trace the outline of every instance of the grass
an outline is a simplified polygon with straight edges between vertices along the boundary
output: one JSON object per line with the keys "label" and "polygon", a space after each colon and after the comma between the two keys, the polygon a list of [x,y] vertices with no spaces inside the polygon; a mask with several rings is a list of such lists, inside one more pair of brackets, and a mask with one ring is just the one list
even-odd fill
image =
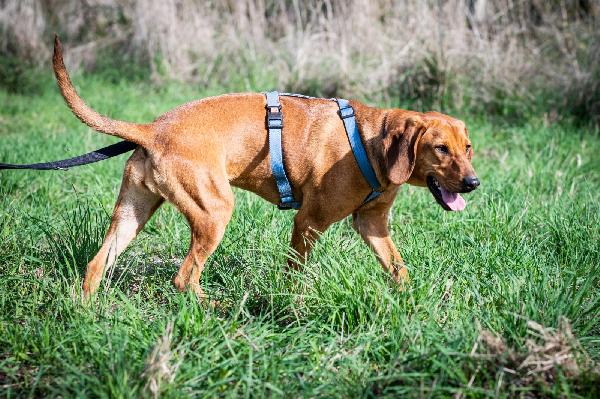
{"label": "grass", "polygon": [[[426,190],[403,187],[394,206],[391,223],[393,235],[410,269],[412,285],[400,293],[346,221],[336,224],[322,237],[305,269],[290,281],[282,277],[293,212],[282,212],[248,192],[236,191],[237,207],[222,244],[209,261],[202,279],[206,292],[222,301],[217,309],[206,308],[190,294],[176,293],[170,282],[189,246],[189,232],[183,217],[170,205],[162,207],[106,277],[94,303],[84,307],[78,300],[85,265],[99,247],[115,201],[125,157],[61,172],[1,171],[0,177],[0,396],[123,397],[155,396],[296,397],[453,397],[587,397],[598,395],[600,348],[600,157],[600,138],[597,130],[545,123],[538,118],[518,126],[505,125],[465,115],[475,148],[474,164],[483,182],[481,188],[469,196],[465,213],[444,213]],[[51,83],[37,97],[0,93],[0,161],[27,162],[65,158],[115,141],[89,130],[70,114]],[[104,114],[144,122],[182,102],[217,92],[198,93],[193,87],[167,86],[157,90],[141,84],[108,84],[93,77],[77,78],[83,97]],[[571,357],[553,362],[557,349]]]}

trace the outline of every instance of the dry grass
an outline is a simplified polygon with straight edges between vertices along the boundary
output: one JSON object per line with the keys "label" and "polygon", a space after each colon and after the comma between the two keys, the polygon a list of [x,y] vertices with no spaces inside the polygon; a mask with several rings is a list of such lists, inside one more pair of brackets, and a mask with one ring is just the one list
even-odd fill
{"label": "dry grass", "polygon": [[524,0],[368,1],[311,0],[307,2],[275,0],[256,0],[203,2],[187,0],[143,1],[94,0],[86,2],[28,0],[5,2],[1,9],[2,37],[0,48],[17,57],[36,63],[47,63],[52,30],[56,30],[63,35],[70,53],[69,60],[92,68],[100,51],[107,47],[150,67],[154,80],[174,79],[206,85],[215,84],[237,90],[265,89],[271,85],[288,90],[325,95],[350,95],[388,103],[416,103],[420,107],[459,108],[466,106],[499,113],[523,112],[535,108],[541,93],[548,97],[542,101],[549,111],[568,108],[575,113],[596,117],[600,114],[599,79],[600,50],[597,23],[600,7],[595,2],[565,0],[554,2]]}
{"label": "dry grass", "polygon": [[144,388],[153,398],[159,398],[165,384],[172,383],[182,360],[182,353],[174,353],[171,347],[172,343],[173,323],[169,323],[156,345],[146,360],[145,369],[141,377],[146,381]]}
{"label": "dry grass", "polygon": [[600,380],[600,370],[585,351],[573,333],[569,321],[562,316],[556,329],[545,327],[538,323],[531,320],[527,321],[528,335],[525,345],[526,351],[518,351],[508,346],[504,339],[487,330],[482,330],[479,337],[479,341],[473,349],[471,355],[475,357],[483,356],[493,368],[499,367],[500,374],[505,375],[509,383],[516,386],[529,386],[535,383],[551,386],[561,375],[575,381],[582,378]]}

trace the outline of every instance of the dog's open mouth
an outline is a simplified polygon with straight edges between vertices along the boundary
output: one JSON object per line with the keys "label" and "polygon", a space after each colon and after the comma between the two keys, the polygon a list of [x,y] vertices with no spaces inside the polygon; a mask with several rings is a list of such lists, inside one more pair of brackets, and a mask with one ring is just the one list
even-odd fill
{"label": "dog's open mouth", "polygon": [[427,185],[430,191],[436,200],[445,210],[450,211],[461,211],[466,207],[466,202],[460,194],[448,191],[432,176],[427,176]]}

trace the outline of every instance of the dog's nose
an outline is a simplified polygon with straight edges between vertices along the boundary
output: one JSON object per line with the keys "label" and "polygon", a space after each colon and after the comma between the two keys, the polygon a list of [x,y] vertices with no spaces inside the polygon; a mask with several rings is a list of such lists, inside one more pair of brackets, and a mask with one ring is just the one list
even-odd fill
{"label": "dog's nose", "polygon": [[463,179],[463,182],[466,188],[470,190],[474,190],[476,188],[480,185],[480,182],[477,176],[468,176]]}

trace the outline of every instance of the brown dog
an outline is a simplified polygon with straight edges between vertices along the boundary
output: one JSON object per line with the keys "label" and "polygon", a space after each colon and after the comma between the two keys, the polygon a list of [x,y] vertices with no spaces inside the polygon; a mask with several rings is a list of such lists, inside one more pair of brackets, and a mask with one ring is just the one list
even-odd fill
{"label": "brown dog", "polygon": [[[189,251],[173,281],[177,290],[192,289],[203,297],[199,282],[205,262],[221,241],[234,207],[233,185],[253,192],[275,205],[280,198],[270,169],[267,131],[265,124],[265,97],[261,94],[230,94],[191,102],[168,112],[149,124],[137,124],[113,120],[100,115],[86,105],[76,92],[64,66],[60,42],[56,38],[53,61],[54,71],[63,97],[75,115],[83,122],[95,130],[140,144],[127,163],[120,192],[105,241],[98,253],[88,265],[83,287],[85,297],[96,291],[106,267],[112,265],[164,200],[170,201],[184,214],[191,228],[191,243]],[[320,234],[332,224],[352,214],[354,228],[375,252],[379,261],[400,285],[407,279],[407,270],[389,234],[388,215],[399,186],[404,183],[428,187],[437,201],[445,210],[462,210],[466,204],[458,193],[471,191],[479,185],[470,161],[472,155],[471,144],[463,122],[435,112],[421,113],[396,109],[375,109],[355,101],[351,103],[369,159],[385,191],[381,196],[362,206],[362,201],[371,190],[361,173],[350,148],[335,102],[329,100],[283,97],[281,101],[285,116],[283,141],[286,168],[294,196],[302,205],[295,217],[291,245],[302,263]]]}

